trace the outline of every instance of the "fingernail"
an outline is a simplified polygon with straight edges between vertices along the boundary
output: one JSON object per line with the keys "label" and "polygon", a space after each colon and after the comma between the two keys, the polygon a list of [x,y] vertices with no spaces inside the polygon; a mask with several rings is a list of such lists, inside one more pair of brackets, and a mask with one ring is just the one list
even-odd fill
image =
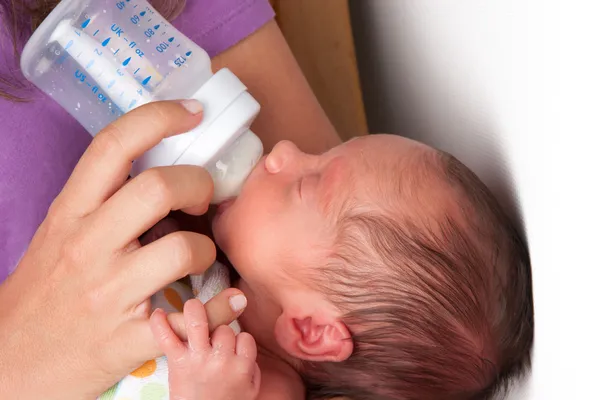
{"label": "fingernail", "polygon": [[189,100],[184,100],[180,102],[181,105],[192,114],[195,115],[201,113],[203,110],[203,105],[198,100],[192,99],[187,99]]}
{"label": "fingernail", "polygon": [[229,298],[229,301],[231,308],[234,312],[238,312],[243,310],[246,308],[247,304],[247,300],[245,296],[240,294]]}
{"label": "fingernail", "polygon": [[164,310],[160,309],[162,308],[157,308],[152,312],[151,316],[157,314],[164,314]]}

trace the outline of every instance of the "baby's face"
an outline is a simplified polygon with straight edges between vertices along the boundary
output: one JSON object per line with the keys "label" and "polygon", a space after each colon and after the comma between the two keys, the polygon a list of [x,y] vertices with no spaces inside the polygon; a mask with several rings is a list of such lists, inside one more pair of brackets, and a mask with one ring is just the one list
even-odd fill
{"label": "baby's face", "polygon": [[423,146],[415,142],[395,136],[378,135],[356,139],[339,146],[322,155],[316,156],[303,153],[290,142],[281,142],[259,164],[250,176],[239,197],[234,201],[221,206],[213,223],[213,229],[217,243],[226,254],[244,281],[244,290],[250,289],[252,296],[261,298],[255,302],[267,302],[280,305],[286,302],[285,296],[298,296],[298,290],[308,293],[311,289],[310,279],[306,278],[309,273],[314,277],[314,272],[324,265],[332,251],[336,236],[336,223],[339,215],[348,201],[359,204],[377,201],[377,194],[389,179],[390,168],[399,165],[398,160],[407,159],[418,148]]}
{"label": "baby's face", "polygon": [[348,188],[344,183],[352,178],[353,172],[351,148],[356,146],[342,145],[323,155],[316,156],[303,153],[290,142],[280,142],[268,156],[264,157],[250,176],[239,197],[234,201],[221,205],[213,222],[215,239],[245,281],[253,287],[271,291],[275,284],[280,285],[283,279],[288,280],[303,269],[313,266],[319,257],[325,256],[332,243],[335,224],[335,210],[339,208],[338,201],[347,196]]}

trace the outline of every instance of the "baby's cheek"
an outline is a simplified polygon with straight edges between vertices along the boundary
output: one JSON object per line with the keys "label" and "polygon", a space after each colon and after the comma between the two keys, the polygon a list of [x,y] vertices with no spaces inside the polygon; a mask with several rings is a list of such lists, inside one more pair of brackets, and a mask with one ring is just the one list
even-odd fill
{"label": "baby's cheek", "polygon": [[237,219],[235,213],[230,213],[222,217],[213,227],[213,231],[216,243],[225,254],[232,264],[240,263],[245,259],[244,254],[248,254],[245,248],[251,248],[252,243],[247,243],[248,239],[253,240],[252,236],[248,234],[249,226],[243,219]]}

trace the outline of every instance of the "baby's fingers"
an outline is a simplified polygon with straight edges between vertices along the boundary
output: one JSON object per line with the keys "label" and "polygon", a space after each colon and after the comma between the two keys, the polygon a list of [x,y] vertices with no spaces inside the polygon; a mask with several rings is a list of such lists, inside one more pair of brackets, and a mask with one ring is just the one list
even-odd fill
{"label": "baby's fingers", "polygon": [[209,328],[205,309],[202,303],[198,299],[193,299],[186,302],[184,306],[184,315],[189,346],[192,351],[204,351],[210,348],[209,333]]}
{"label": "baby's fingers", "polygon": [[150,323],[152,331],[161,351],[165,354],[170,361],[180,360],[185,357],[187,350],[186,346],[181,341],[172,329],[167,319],[166,313],[161,309],[156,309],[150,317]]}
{"label": "baby's fingers", "polygon": [[254,362],[257,357],[257,348],[256,343],[253,337],[249,333],[243,332],[237,336],[236,341],[236,348],[235,350],[237,355],[244,357]]}
{"label": "baby's fingers", "polygon": [[214,332],[211,338],[211,344],[214,352],[220,353],[224,355],[235,355],[236,339],[235,334],[229,326],[223,325],[217,328]]}
{"label": "baby's fingers", "polygon": [[256,397],[260,391],[261,377],[261,372],[260,368],[257,363],[254,363],[254,373],[252,379],[253,389],[253,393],[254,393]]}
{"label": "baby's fingers", "polygon": [[[227,325],[236,320],[243,311],[246,303],[246,298],[238,289],[230,288],[225,290],[217,295],[204,305],[204,309],[207,316],[208,330],[212,333],[218,326]],[[188,341],[185,320],[183,313],[170,313],[167,317],[172,328],[180,339],[185,342]]]}
{"label": "baby's fingers", "polygon": [[257,347],[254,339],[249,333],[241,332],[236,339],[236,354],[238,358],[237,368],[239,373],[247,379],[249,379],[248,383],[250,383],[254,394],[257,394],[259,390],[261,378],[261,372],[256,361],[257,355]]}

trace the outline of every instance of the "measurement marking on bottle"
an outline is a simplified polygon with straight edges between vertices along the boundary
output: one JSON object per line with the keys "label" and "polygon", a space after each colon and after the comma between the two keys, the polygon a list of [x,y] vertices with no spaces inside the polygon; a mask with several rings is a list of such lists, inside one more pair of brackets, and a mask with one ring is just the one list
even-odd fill
{"label": "measurement marking on bottle", "polygon": [[102,42],[102,46],[105,47],[107,46],[111,39],[110,37],[106,39]]}
{"label": "measurement marking on bottle", "polygon": [[121,49],[117,49],[113,54],[114,55],[116,55],[120,50]]}
{"label": "measurement marking on bottle", "polygon": [[122,34],[124,34],[124,32],[122,28],[116,24],[112,24],[111,29],[111,31],[115,33],[117,37],[121,37]]}
{"label": "measurement marking on bottle", "polygon": [[123,38],[123,40],[127,43],[129,43],[129,40],[127,38]]}
{"label": "measurement marking on bottle", "polygon": [[91,20],[92,19],[86,19],[81,26],[83,29],[88,28],[86,27],[90,24]]}
{"label": "measurement marking on bottle", "polygon": [[113,79],[108,85],[107,88],[110,89],[113,87],[116,82],[117,81]]}
{"label": "measurement marking on bottle", "polygon": [[134,75],[138,73],[140,69],[139,67],[134,73]]}
{"label": "measurement marking on bottle", "polygon": [[65,51],[69,49],[73,44],[73,40],[70,40],[67,44],[64,49]]}
{"label": "measurement marking on bottle", "polygon": [[169,44],[166,42],[160,42],[156,47],[156,51],[160,53],[166,52],[169,47]]}
{"label": "measurement marking on bottle", "polygon": [[130,62],[131,61],[131,57],[127,58],[122,64],[123,66],[127,66]]}
{"label": "measurement marking on bottle", "polygon": [[149,76],[142,81],[142,85],[147,85],[151,79],[151,76]]}
{"label": "measurement marking on bottle", "polygon": [[146,11],[142,11],[141,13],[140,11],[140,16],[142,16],[142,17],[146,15]]}
{"label": "measurement marking on bottle", "polygon": [[93,34],[94,38],[100,31],[98,30]]}
{"label": "measurement marking on bottle", "polygon": [[75,57],[78,59],[79,59],[82,54],[82,52],[81,52]]}
{"label": "measurement marking on bottle", "polygon": [[[80,83],[84,83],[90,88],[92,92],[97,98],[99,100],[103,103],[107,102],[108,98],[105,94],[101,92],[98,86],[93,86],[88,82],[87,81],[88,77],[82,72],[78,69],[75,72],[75,79]],[[79,102],[77,108],[79,109]]]}

